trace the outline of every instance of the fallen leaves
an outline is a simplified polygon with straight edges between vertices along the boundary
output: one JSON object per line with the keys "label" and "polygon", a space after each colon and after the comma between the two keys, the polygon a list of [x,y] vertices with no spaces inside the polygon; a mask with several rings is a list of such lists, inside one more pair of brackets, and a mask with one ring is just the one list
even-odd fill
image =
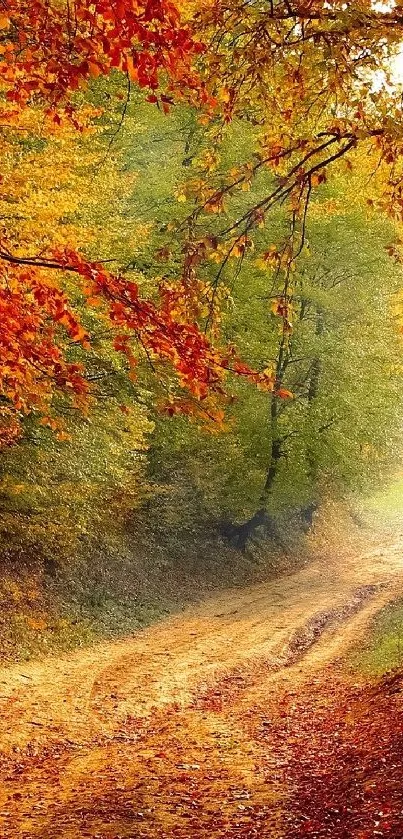
{"label": "fallen leaves", "polygon": [[288,809],[284,816],[283,835],[288,839],[299,839],[306,836],[315,839],[368,839],[375,836],[394,839],[403,835],[403,704],[403,675],[386,677],[374,693],[372,686],[352,687],[344,684],[340,672],[336,671],[311,689],[306,689],[301,696],[290,695],[283,700],[284,718],[269,735],[278,739],[284,762],[282,773],[290,791]]}
{"label": "fallen leaves", "polygon": [[[203,703],[184,710],[173,705],[155,712],[148,721],[134,720],[127,731],[108,738],[100,736],[83,745],[52,742],[44,749],[30,750],[3,765],[3,788],[8,798],[2,816],[2,835],[7,839],[22,833],[28,824],[45,839],[58,836],[74,839],[79,835],[89,837],[163,839],[213,839],[272,839],[273,835],[291,839],[336,839],[367,839],[374,836],[395,839],[403,828],[403,791],[401,782],[403,769],[403,678],[400,673],[384,679],[375,690],[372,686],[353,687],[345,683],[337,667],[332,674],[326,672],[298,690],[275,688],[252,707],[237,702],[238,684],[234,694],[230,674],[217,683],[215,693],[223,692],[225,701],[216,706]],[[250,686],[253,674],[249,674],[240,689]]]}

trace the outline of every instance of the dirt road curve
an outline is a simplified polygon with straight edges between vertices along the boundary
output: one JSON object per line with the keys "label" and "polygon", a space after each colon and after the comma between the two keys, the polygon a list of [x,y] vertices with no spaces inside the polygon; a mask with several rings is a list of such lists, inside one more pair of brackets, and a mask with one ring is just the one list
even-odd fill
{"label": "dirt road curve", "polygon": [[389,541],[358,556],[350,551],[332,559],[323,558],[289,576],[243,590],[233,590],[148,629],[129,640],[101,645],[66,656],[0,670],[0,738],[4,763],[3,781],[0,793],[0,836],[5,839],[78,839],[82,837],[113,839],[216,837],[222,839],[281,837],[276,820],[284,793],[278,784],[274,758],[251,734],[248,727],[255,706],[277,707],[285,686],[313,680],[347,649],[382,605],[403,592],[403,541],[396,532]]}

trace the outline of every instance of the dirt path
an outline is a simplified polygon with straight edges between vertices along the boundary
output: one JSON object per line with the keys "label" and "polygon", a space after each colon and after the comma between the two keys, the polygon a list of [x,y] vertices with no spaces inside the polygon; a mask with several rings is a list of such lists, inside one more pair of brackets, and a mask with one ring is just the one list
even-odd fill
{"label": "dirt path", "polygon": [[279,838],[278,811],[285,793],[273,751],[249,730],[254,707],[277,709],[286,686],[313,680],[341,655],[383,605],[403,592],[403,539],[396,534],[383,545],[356,556],[350,551],[332,559],[322,558],[292,575],[247,589],[230,591],[142,632],[130,640],[98,646],[66,656],[0,670],[0,740],[5,760],[1,795],[0,836],[5,839],[46,839],[87,837],[109,839],[184,839],[210,836],[225,839]]}

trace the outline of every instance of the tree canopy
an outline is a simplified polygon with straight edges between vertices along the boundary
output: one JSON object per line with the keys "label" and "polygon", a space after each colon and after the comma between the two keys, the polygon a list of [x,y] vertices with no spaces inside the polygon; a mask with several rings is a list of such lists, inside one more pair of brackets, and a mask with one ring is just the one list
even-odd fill
{"label": "tree canopy", "polygon": [[[25,4],[18,1],[4,3],[1,16],[1,50],[3,201],[14,208],[10,214],[4,213],[0,249],[2,280],[2,436],[6,444],[20,434],[20,416],[34,411],[53,427],[59,427],[52,408],[55,395],[71,398],[82,409],[92,390],[85,371],[85,353],[72,362],[68,348],[72,341],[90,352],[91,334],[82,324],[73,296],[57,278],[60,271],[76,274],[88,309],[99,304],[113,329],[114,350],[124,355],[134,377],[139,351],[157,368],[168,363],[175,370],[180,391],[168,386],[167,410],[200,414],[219,422],[222,415],[211,395],[223,393],[228,370],[246,378],[284,398],[276,371],[251,368],[220,340],[218,311],[225,298],[225,268],[232,259],[240,262],[253,246],[253,229],[269,225],[269,212],[276,206],[285,206],[289,218],[281,241],[260,253],[270,275],[277,275],[277,310],[286,341],[290,333],[293,314],[292,271],[306,244],[306,223],[311,196],[326,182],[328,170],[342,159],[349,170],[356,165],[358,149],[369,158],[369,176],[376,172],[379,189],[367,199],[400,219],[403,202],[401,191],[401,96],[392,61],[399,52],[403,21],[399,6],[374,6],[370,2],[344,3],[207,3],[186,7],[166,2],[40,2]],[[42,231],[47,212],[37,213],[32,225],[21,224],[28,189],[36,193],[40,174],[26,180],[19,164],[28,146],[41,168],[45,150],[55,142],[70,142],[73,130],[80,136],[100,131],[113,102],[119,104],[118,134],[135,89],[144,89],[147,100],[167,112],[181,101],[194,110],[196,131],[204,126],[203,147],[198,157],[190,150],[192,177],[178,186],[177,199],[186,206],[178,219],[174,212],[160,254],[170,262],[172,238],[180,247],[167,283],[156,277],[153,294],[143,300],[133,276],[89,257],[85,239],[60,237],[60,229]],[[240,120],[252,125],[249,153],[226,169],[219,161],[229,124]],[[227,207],[240,191],[250,194],[239,215],[228,216]],[[265,186],[257,201],[251,184],[263,171]],[[206,268],[211,260],[218,264],[216,277],[206,279]],[[102,93],[101,77],[115,78]],[[115,138],[112,133],[105,153],[107,159]],[[106,260],[117,259],[112,249]]]}

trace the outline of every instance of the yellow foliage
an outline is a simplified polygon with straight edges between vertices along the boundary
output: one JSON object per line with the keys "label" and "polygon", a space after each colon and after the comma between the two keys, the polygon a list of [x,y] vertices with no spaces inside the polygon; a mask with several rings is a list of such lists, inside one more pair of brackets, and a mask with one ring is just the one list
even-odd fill
{"label": "yellow foliage", "polygon": [[133,190],[136,178],[135,172],[119,171],[118,160],[111,151],[105,154],[105,141],[101,140],[100,129],[88,126],[88,118],[93,115],[94,109],[82,108],[83,131],[78,140],[76,127],[66,125],[58,126],[44,124],[43,115],[32,108],[28,108],[14,115],[15,131],[0,134],[0,152],[2,159],[2,179],[0,187],[0,215],[9,230],[12,226],[16,247],[24,256],[37,254],[47,249],[67,246],[93,249],[97,258],[103,258],[112,253],[117,256],[127,248],[132,254],[146,238],[149,228],[130,219],[129,225],[123,211]]}

